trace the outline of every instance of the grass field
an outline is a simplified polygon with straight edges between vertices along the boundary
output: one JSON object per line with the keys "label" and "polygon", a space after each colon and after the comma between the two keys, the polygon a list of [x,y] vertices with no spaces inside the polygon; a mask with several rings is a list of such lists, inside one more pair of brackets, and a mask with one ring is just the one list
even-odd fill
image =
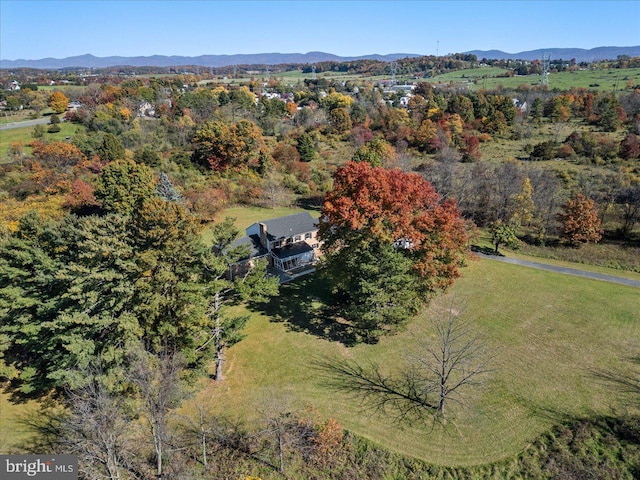
{"label": "grass field", "polygon": [[32,434],[25,421],[37,414],[38,406],[37,402],[31,401],[20,403],[15,403],[10,400],[9,395],[0,391],[0,454],[8,454],[12,447],[28,439]]}
{"label": "grass field", "polygon": [[[630,91],[632,87],[640,84],[640,68],[621,69],[582,70],[570,72],[550,73],[549,78],[549,89],[568,90],[572,88],[586,88],[601,91]],[[482,67],[450,72],[430,78],[422,78],[418,80],[434,83],[452,83],[463,84],[472,90],[485,89],[494,89],[500,86],[514,89],[521,85],[539,85],[541,81],[541,75],[503,77],[509,70],[498,67]],[[378,81],[391,79],[391,75],[371,76],[354,75],[341,72],[319,72],[316,76],[329,79]],[[300,70],[278,73],[272,73],[271,76],[280,80],[284,83],[291,84],[306,79],[312,78],[312,73],[304,73]],[[226,78],[227,83],[240,83],[249,81],[250,76],[233,79]],[[416,81],[413,77],[405,77],[400,75],[397,79],[399,83]],[[256,74],[254,78],[267,78],[265,74]]]}
{"label": "grass field", "polygon": [[[617,69],[583,70],[572,72],[549,73],[549,89],[568,90],[572,88],[587,88],[600,91],[632,91],[628,85],[635,86],[640,84],[640,68],[632,68],[628,69]],[[483,68],[457,71],[444,74],[425,80],[434,83],[465,83],[471,90],[484,89],[494,89],[502,85],[506,88],[516,88],[520,85],[540,85],[541,75],[502,77],[496,76],[507,71],[493,67]]]}
{"label": "grass field", "polygon": [[363,362],[372,359],[389,369],[397,368],[414,336],[429,335],[424,320],[416,319],[404,333],[382,339],[379,344],[349,347],[325,337],[321,318],[312,323],[309,312],[326,301],[321,282],[313,276],[283,287],[282,296],[264,311],[254,311],[245,330],[247,337],[229,352],[225,382],[219,386],[211,384],[200,394],[223,413],[256,419],[260,398],[274,394],[294,397],[301,408],[310,403],[327,417],[334,417],[345,427],[392,450],[437,464],[460,466],[486,464],[514,455],[554,424],[569,417],[611,413],[627,408],[623,395],[598,376],[601,371],[629,371],[633,357],[640,355],[639,289],[481,260],[471,262],[452,292],[467,305],[467,312],[478,330],[484,333],[494,355],[493,372],[484,388],[472,393],[469,407],[456,413],[457,430],[451,425],[446,429],[394,424],[383,417],[361,409],[359,401],[329,390],[313,362],[319,359],[349,358]]}
{"label": "grass field", "polygon": [[[7,154],[10,144],[14,142],[22,142],[25,147],[25,152],[30,154],[30,149],[27,145],[33,140],[32,134],[34,127],[22,127],[8,130],[0,130],[0,163],[5,163],[9,160]],[[84,129],[85,127],[75,124],[63,122],[59,124],[62,130],[57,133],[46,133],[47,125],[43,125],[45,129],[45,133],[43,139],[50,141],[63,141],[67,136],[71,137],[80,129]]]}
{"label": "grass field", "polygon": [[32,112],[28,110],[23,110],[21,111],[13,112],[3,111],[0,115],[0,125],[27,120],[29,119]]}

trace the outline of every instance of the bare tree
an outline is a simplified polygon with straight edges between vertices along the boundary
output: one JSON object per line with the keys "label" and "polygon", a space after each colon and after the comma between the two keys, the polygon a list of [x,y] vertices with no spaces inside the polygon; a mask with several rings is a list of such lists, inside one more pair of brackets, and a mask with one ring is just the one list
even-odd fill
{"label": "bare tree", "polygon": [[68,452],[78,456],[80,467],[86,478],[104,478],[105,473],[110,480],[119,480],[131,458],[129,431],[131,418],[124,405],[123,397],[108,390],[98,378],[80,389],[68,391],[66,396],[69,414],[62,419],[60,426],[60,436],[58,440]]}
{"label": "bare tree", "polygon": [[136,354],[129,376],[130,381],[137,387],[141,402],[141,412],[148,422],[156,460],[156,476],[158,480],[163,479],[163,466],[169,445],[168,417],[171,411],[178,406],[183,394],[180,376],[184,365],[184,361],[179,353],[172,352],[159,356],[153,355],[141,349]]}
{"label": "bare tree", "polygon": [[294,399],[289,395],[278,392],[268,391],[264,397],[258,410],[263,419],[264,429],[258,434],[265,439],[268,452],[275,452],[277,460],[273,466],[281,473],[285,472],[287,457],[296,453],[303,453],[305,449],[309,447],[313,433],[311,424],[300,417],[294,408]]}
{"label": "bare tree", "polygon": [[249,438],[240,421],[235,421],[220,415],[216,415],[209,406],[201,400],[194,405],[195,409],[191,414],[181,416],[179,424],[180,438],[179,443],[184,446],[187,454],[202,465],[205,471],[215,471],[218,478],[227,478],[223,472],[227,472],[235,478],[241,473],[235,471],[242,464],[241,457],[250,456]]}
{"label": "bare tree", "polygon": [[416,338],[414,347],[407,356],[405,364],[397,374],[386,373],[378,364],[371,362],[364,365],[352,361],[318,362],[319,367],[329,376],[329,385],[363,400],[367,407],[403,420],[431,418],[446,423],[447,407],[452,403],[462,403],[467,389],[481,384],[489,370],[488,366],[490,358],[480,337],[474,334],[469,323],[462,318],[460,309],[456,307],[453,297],[444,297],[432,305],[428,314],[431,328],[429,337]]}
{"label": "bare tree", "polygon": [[418,340],[418,349],[412,353],[409,359],[410,368],[415,371],[414,375],[427,385],[434,385],[437,396],[437,413],[445,419],[445,405],[454,402],[461,403],[463,396],[463,391],[468,387],[480,385],[483,381],[484,374],[489,372],[488,366],[490,358],[486,351],[485,345],[481,338],[473,332],[469,322],[461,317],[463,311],[461,307],[456,308],[455,297],[443,297],[431,307],[432,311],[430,321],[435,334],[435,342],[430,342],[422,338]]}

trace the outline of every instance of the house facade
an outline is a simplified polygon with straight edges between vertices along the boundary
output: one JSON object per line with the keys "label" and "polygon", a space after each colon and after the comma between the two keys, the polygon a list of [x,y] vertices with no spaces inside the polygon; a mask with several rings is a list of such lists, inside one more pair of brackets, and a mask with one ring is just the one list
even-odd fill
{"label": "house facade", "polygon": [[291,278],[312,272],[320,254],[320,243],[317,237],[318,223],[308,212],[300,213],[254,223],[246,229],[246,235],[232,242],[231,247],[245,245],[249,247],[249,252],[248,256],[230,267],[231,276],[234,277],[246,271],[253,266],[253,260],[267,257],[269,266],[284,278]]}

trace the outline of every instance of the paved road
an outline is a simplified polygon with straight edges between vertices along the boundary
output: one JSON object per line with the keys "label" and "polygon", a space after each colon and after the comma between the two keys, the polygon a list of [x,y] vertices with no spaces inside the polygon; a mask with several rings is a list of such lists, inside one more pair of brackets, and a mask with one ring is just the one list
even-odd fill
{"label": "paved road", "polygon": [[[0,125],[0,130],[6,130],[18,128],[34,126],[40,124],[46,124],[50,123],[50,117],[44,117],[33,120],[28,120],[16,122],[7,123],[7,124]],[[60,120],[63,121],[63,119]]]}
{"label": "paved road", "polygon": [[621,284],[640,288],[640,281],[582,270],[578,269],[562,267],[558,266],[518,259],[492,255],[488,255],[480,252],[474,252],[482,258],[523,266],[545,270],[560,273],[584,277],[594,279]]}

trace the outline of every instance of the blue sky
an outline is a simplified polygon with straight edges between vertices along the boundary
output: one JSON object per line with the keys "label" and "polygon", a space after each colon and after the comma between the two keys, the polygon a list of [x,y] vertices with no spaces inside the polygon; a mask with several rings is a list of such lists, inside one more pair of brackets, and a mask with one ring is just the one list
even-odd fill
{"label": "blue sky", "polygon": [[591,48],[602,46],[640,46],[640,0],[560,0],[488,1],[481,0],[347,1],[299,1],[121,0],[86,1],[82,0],[0,0],[0,58],[5,60],[59,58],[89,53],[98,56],[198,55],[279,52],[283,53],[321,51],[347,56],[396,53],[441,54],[496,49],[511,53],[542,48],[562,47]]}

